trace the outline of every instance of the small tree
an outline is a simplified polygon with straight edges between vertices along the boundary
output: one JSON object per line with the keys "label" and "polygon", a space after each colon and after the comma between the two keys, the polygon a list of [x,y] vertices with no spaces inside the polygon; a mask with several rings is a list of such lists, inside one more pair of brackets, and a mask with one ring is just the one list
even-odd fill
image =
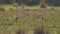
{"label": "small tree", "polygon": [[46,8],[46,5],[42,4],[41,3],[41,8]]}
{"label": "small tree", "polygon": [[41,0],[41,8],[46,8],[46,3],[45,5],[46,1],[47,0]]}

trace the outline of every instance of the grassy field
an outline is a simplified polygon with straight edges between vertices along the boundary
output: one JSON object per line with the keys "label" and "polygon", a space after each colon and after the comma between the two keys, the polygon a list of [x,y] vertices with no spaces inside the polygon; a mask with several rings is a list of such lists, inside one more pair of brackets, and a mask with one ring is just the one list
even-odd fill
{"label": "grassy field", "polygon": [[[9,5],[0,4],[0,8],[2,8],[6,11],[13,10],[19,10],[30,9],[40,9],[41,11],[42,7],[41,9],[39,5],[35,6],[30,6],[22,5],[20,6],[16,4],[12,5],[7,4]],[[51,10],[53,8],[56,10],[60,10],[60,7],[50,6],[48,6],[44,9],[49,10]]]}
{"label": "grassy field", "polygon": [[[15,33],[17,29],[25,27],[27,30],[28,28],[28,34],[33,34],[35,28],[43,23],[43,25],[44,23],[46,27],[47,25],[47,29],[52,33],[50,34],[60,34],[60,33],[57,32],[60,32],[60,28],[58,27],[53,27],[51,28],[48,26],[52,25],[56,25],[54,26],[59,25],[60,27],[60,7],[55,7],[54,11],[53,9],[52,11],[51,7],[47,7],[46,9],[41,9],[38,7],[37,6],[33,7],[27,7],[26,9],[26,5],[24,9],[22,8],[21,10],[21,7],[16,7],[12,8],[15,10],[11,10],[9,9],[13,7],[9,5],[9,6],[2,7],[7,11],[0,11],[0,34],[17,34]],[[42,17],[43,15],[43,19]],[[57,8],[57,9],[56,10],[56,8]],[[17,9],[18,9],[18,10],[17,11]]]}

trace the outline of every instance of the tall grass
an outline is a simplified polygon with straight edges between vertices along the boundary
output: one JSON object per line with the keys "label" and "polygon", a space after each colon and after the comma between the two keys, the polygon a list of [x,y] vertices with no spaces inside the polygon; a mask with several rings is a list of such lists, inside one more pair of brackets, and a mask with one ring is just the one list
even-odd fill
{"label": "tall grass", "polygon": [[40,26],[35,28],[34,33],[35,34],[50,34],[46,28],[45,25],[40,25]]}
{"label": "tall grass", "polygon": [[16,32],[16,34],[28,34],[27,30],[28,31],[26,28],[27,27],[20,27],[22,28],[18,28]]}

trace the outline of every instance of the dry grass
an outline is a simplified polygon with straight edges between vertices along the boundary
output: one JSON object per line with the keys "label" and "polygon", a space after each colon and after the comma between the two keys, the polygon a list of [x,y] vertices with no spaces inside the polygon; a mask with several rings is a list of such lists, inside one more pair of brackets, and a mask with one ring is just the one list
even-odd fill
{"label": "dry grass", "polygon": [[[51,25],[49,24],[53,24],[50,26],[53,27],[52,25],[60,25],[60,11],[54,10],[45,10],[41,9],[43,10],[36,9],[32,10],[34,9],[26,9],[24,10],[9,11],[0,11],[0,24],[7,22],[6,23],[10,25],[6,26],[9,28],[7,29],[11,31],[18,27],[20,27],[16,32],[10,34],[16,34],[14,33],[18,34],[26,34],[27,32],[27,29],[24,28],[28,27],[26,28],[29,28],[29,30],[28,34],[32,34],[34,32],[34,34],[39,34],[40,32],[44,32],[42,34],[44,33],[45,34],[45,32],[49,32],[51,30],[47,31],[46,30],[45,26],[43,27],[44,26],[39,27],[41,26],[35,28],[35,24],[36,25],[40,24],[39,25],[42,23],[42,18],[43,20],[45,25],[47,26]],[[55,28],[50,28],[55,30],[52,31],[55,31],[51,33],[53,34],[54,33],[57,33],[56,29],[57,30],[59,29],[57,28],[53,29]],[[8,28],[4,27],[6,31],[6,29]],[[4,33],[3,32],[0,33],[0,34]],[[19,26],[22,26],[22,27],[21,29],[21,27]],[[2,29],[0,29],[2,31],[3,27]],[[44,16],[43,18],[41,17]],[[27,27],[23,27],[24,26],[25,26]],[[50,27],[46,27],[48,28]],[[16,24],[15,25],[15,23],[16,23]],[[12,25],[11,26],[11,24],[12,24]],[[0,28],[1,28],[1,27],[0,26]],[[34,30],[34,29],[35,29],[36,30]],[[26,33],[25,33],[25,32],[26,32]]]}
{"label": "dry grass", "polygon": [[34,30],[34,34],[50,34],[46,28],[45,25],[41,25]]}
{"label": "dry grass", "polygon": [[28,33],[26,27],[20,27],[22,28],[18,28],[18,31],[17,29],[16,34],[27,34]]}

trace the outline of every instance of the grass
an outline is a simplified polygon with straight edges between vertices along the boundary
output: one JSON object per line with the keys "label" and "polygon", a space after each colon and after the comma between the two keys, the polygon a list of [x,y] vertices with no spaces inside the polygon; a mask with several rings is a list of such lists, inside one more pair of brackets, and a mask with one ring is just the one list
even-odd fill
{"label": "grass", "polygon": [[[39,8],[39,6],[29,7],[29,6],[25,6],[24,8],[21,9],[22,6],[20,7],[19,5],[18,7],[13,7],[13,5],[6,5],[6,6],[4,6],[2,5],[2,6],[6,10],[6,12],[3,11],[0,11],[0,29],[1,31],[0,31],[0,34],[3,34],[4,32],[3,31],[4,31],[4,28],[2,24],[7,23],[7,25],[6,25],[8,29],[6,30],[11,33],[10,34],[15,34],[15,30],[21,27],[25,26],[29,31],[28,31],[28,34],[33,34],[34,30],[36,28],[37,25],[39,25],[43,23],[46,25],[48,30],[51,32],[51,34],[57,34],[58,30],[60,30],[60,28],[57,27],[54,27],[54,28],[50,28],[49,25],[60,25],[60,7],[54,7],[57,8],[57,10],[51,10],[51,7],[48,6],[48,7],[46,8],[47,10],[44,10],[44,9]],[[14,9],[14,11],[9,11],[10,10],[10,8],[13,8]],[[42,21],[42,16],[45,16],[43,17],[43,21]],[[16,19],[16,16],[18,17],[18,19]],[[25,11],[24,9],[26,9]],[[40,9],[39,11],[38,9]],[[9,24],[11,24],[10,26]],[[18,10],[15,9],[18,9]],[[28,9],[30,9],[28,10]],[[31,10],[31,9],[33,9]],[[9,10],[7,11],[7,10]],[[20,10],[18,11],[18,10]],[[42,15],[40,16],[40,15]],[[50,11],[51,10],[51,11]]]}
{"label": "grass", "polygon": [[[35,6],[28,6],[24,5],[24,8],[21,4],[21,6],[15,5],[11,5],[7,4],[9,5],[0,4],[0,8],[1,7],[6,11],[8,11],[12,9],[13,10],[17,10],[28,9],[41,9],[39,5]],[[49,10],[51,10],[52,7],[56,10],[60,10],[60,7],[49,6],[48,6],[44,9]],[[23,8],[22,9],[22,7],[23,7]]]}

